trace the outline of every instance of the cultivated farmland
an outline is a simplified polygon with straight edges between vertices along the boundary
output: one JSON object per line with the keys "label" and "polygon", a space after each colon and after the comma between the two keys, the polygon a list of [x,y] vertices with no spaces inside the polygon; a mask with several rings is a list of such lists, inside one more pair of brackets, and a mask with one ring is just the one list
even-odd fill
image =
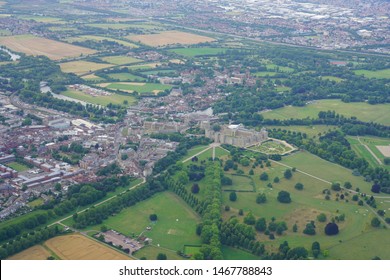
{"label": "cultivated farmland", "polygon": [[138,42],[138,41],[146,45],[157,47],[158,46],[163,46],[177,44],[181,44],[188,45],[202,43],[216,41],[213,38],[184,32],[176,31],[167,31],[155,34],[141,35],[137,35],[129,37],[129,39]]}
{"label": "cultivated farmland", "polygon": [[52,255],[51,254],[51,253],[42,246],[41,245],[38,245],[31,247],[17,254],[16,254],[9,258],[9,260],[45,260]]}
{"label": "cultivated farmland", "polygon": [[21,52],[25,53],[29,55],[43,55],[48,57],[54,60],[59,60],[64,58],[75,57],[82,55],[86,55],[95,53],[96,51],[86,48],[72,45],[48,39],[38,37],[30,35],[19,35],[17,36],[9,36],[0,38],[0,45],[4,45],[10,49],[17,52]]}
{"label": "cultivated farmland", "polygon": [[109,64],[98,63],[86,61],[79,60],[81,61],[75,61],[63,63],[60,64],[61,70],[66,73],[74,73],[77,75],[81,75],[105,68],[109,68],[115,65]]}
{"label": "cultivated farmland", "polygon": [[45,245],[57,255],[60,259],[67,260],[128,260],[132,258],[116,251],[105,245],[99,243],[84,236],[77,234],[70,234],[72,235],[59,236],[51,239],[45,242]]}

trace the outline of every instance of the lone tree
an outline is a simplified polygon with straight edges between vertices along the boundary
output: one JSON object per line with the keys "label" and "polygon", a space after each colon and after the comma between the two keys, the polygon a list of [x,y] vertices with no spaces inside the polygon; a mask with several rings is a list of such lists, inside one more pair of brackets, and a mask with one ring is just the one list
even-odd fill
{"label": "lone tree", "polygon": [[316,241],[312,243],[312,251],[314,258],[317,258],[320,253],[320,243]]}
{"label": "lone tree", "polygon": [[167,258],[166,254],[162,253],[160,253],[158,254],[156,259],[159,260],[167,260]]}
{"label": "lone tree", "polygon": [[263,172],[260,176],[260,180],[265,181],[267,181],[269,177],[267,173],[265,172]]}
{"label": "lone tree", "polygon": [[284,176],[286,179],[290,179],[292,176],[292,171],[289,169],[287,169],[286,171],[285,169]]}
{"label": "lone tree", "polygon": [[375,227],[379,227],[381,223],[379,219],[376,217],[374,217],[371,221],[371,226]]}
{"label": "lone tree", "polygon": [[325,227],[325,234],[328,235],[337,235],[339,233],[339,229],[337,224],[332,222],[330,223],[328,223]]}
{"label": "lone tree", "polygon": [[192,185],[191,191],[194,195],[195,194],[199,193],[200,189],[198,183],[197,185],[196,183]]}
{"label": "lone tree", "polygon": [[302,183],[298,183],[295,185],[295,189],[299,190],[303,190],[304,185]]}
{"label": "lone tree", "polygon": [[265,203],[267,200],[266,195],[263,193],[259,193],[256,198],[256,203],[259,204]]}
{"label": "lone tree", "polygon": [[317,220],[320,222],[325,222],[327,219],[326,215],[323,213],[322,213],[317,216]]}
{"label": "lone tree", "polygon": [[275,183],[279,183],[280,181],[279,177],[275,177],[273,181]]}
{"label": "lone tree", "polygon": [[336,191],[340,191],[341,189],[341,187],[339,183],[332,183],[331,188],[332,190]]}
{"label": "lone tree", "polygon": [[349,189],[353,188],[352,187],[352,184],[351,183],[347,181],[347,182],[344,183],[344,188]]}
{"label": "lone tree", "polygon": [[230,191],[229,200],[233,202],[237,200],[237,195],[235,191],[232,191],[231,193]]}
{"label": "lone tree", "polygon": [[371,189],[371,191],[375,193],[379,193],[381,190],[381,189],[380,185],[376,182],[375,182]]}
{"label": "lone tree", "polygon": [[156,214],[151,214],[149,217],[150,220],[153,221],[157,221],[158,218]]}
{"label": "lone tree", "polygon": [[260,232],[262,232],[266,230],[267,229],[267,225],[266,220],[265,218],[260,218],[256,221],[255,225],[255,229]]}
{"label": "lone tree", "polygon": [[277,199],[279,202],[284,203],[289,203],[291,202],[290,193],[286,191],[280,191],[278,194]]}

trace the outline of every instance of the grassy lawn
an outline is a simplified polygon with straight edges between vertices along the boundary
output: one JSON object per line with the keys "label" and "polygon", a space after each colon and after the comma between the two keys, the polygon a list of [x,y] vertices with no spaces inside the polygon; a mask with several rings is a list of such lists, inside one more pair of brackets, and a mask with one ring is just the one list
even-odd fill
{"label": "grassy lawn", "polygon": [[109,74],[108,76],[114,79],[117,79],[121,81],[131,81],[140,82],[145,81],[145,78],[140,77],[129,73],[112,73],[114,74]]}
{"label": "grassy lawn", "polygon": [[289,92],[291,89],[291,87],[283,86],[277,86],[276,89],[277,92]]}
{"label": "grassy lawn", "polygon": [[44,202],[43,198],[39,198],[37,199],[36,199],[28,203],[29,206],[33,208],[37,206],[41,206]]}
{"label": "grassy lawn", "polygon": [[187,155],[182,159],[185,160],[189,158],[191,158],[196,154],[206,149],[209,146],[203,145],[200,145],[196,146],[187,151]]}
{"label": "grassy lawn", "polygon": [[119,65],[135,63],[143,61],[142,60],[127,56],[108,56],[106,57],[102,57],[101,59],[106,62],[112,64]]}
{"label": "grassy lawn", "polygon": [[306,133],[308,137],[312,138],[313,136],[318,137],[319,134],[323,135],[331,130],[337,129],[337,126],[327,125],[316,125],[314,126],[267,126],[266,128],[269,130],[273,129],[277,129],[293,131],[297,132]]}
{"label": "grassy lawn", "polygon": [[354,190],[358,186],[362,192],[371,193],[370,189],[372,184],[364,181],[362,176],[356,176],[352,175],[352,170],[348,169],[336,164],[329,162],[307,152],[299,152],[283,158],[282,163],[283,163],[320,178],[332,182],[340,182],[343,186],[343,183],[347,181],[351,182]]}
{"label": "grassy lawn", "polygon": [[105,81],[105,79],[101,77],[97,76],[93,74],[91,74],[89,75],[83,76],[82,78],[87,81],[90,81],[101,82]]}
{"label": "grassy lawn", "polygon": [[367,70],[356,70],[354,71],[356,75],[363,75],[368,78],[388,79],[390,79],[390,69],[384,69],[382,70],[373,71]]}
{"label": "grassy lawn", "polygon": [[115,39],[108,37],[99,36],[89,35],[83,35],[85,36],[72,37],[65,39],[69,42],[74,42],[78,41],[78,42],[90,40],[97,41],[101,41],[106,40],[110,42],[115,42],[121,45],[132,48],[138,48],[138,46],[136,44],[129,42],[121,40]]}
{"label": "grassy lawn", "polygon": [[385,104],[371,105],[367,103],[359,102],[349,103],[345,103],[340,100],[321,100],[303,107],[297,107],[289,106],[282,108],[263,113],[264,118],[269,119],[283,119],[298,118],[298,119],[310,117],[311,118],[317,118],[320,111],[326,111],[330,110],[348,117],[356,116],[360,120],[368,122],[372,121],[375,122],[386,125],[390,125],[390,118],[388,117],[390,114],[390,104]]}
{"label": "grassy lawn", "polygon": [[132,92],[136,91],[139,93],[145,93],[152,92],[156,93],[167,89],[171,89],[172,87],[171,85],[167,85],[151,83],[108,83],[100,86],[106,87],[110,89],[117,89],[125,91]]}
{"label": "grassy lawn", "polygon": [[227,260],[260,260],[261,258],[250,253],[246,251],[239,249],[223,245],[222,247],[222,251],[224,259]]}
{"label": "grassy lawn", "polygon": [[61,70],[66,73],[74,73],[77,75],[81,75],[98,70],[111,67],[115,65],[109,64],[97,63],[93,62],[78,60],[80,61],[75,61],[63,63],[60,64]]}
{"label": "grassy lawn", "polygon": [[[143,234],[153,240],[152,244],[158,246],[158,244],[162,247],[171,249],[172,251],[182,250],[184,245],[189,244],[197,245],[201,243],[200,238],[195,234],[196,225],[200,220],[196,213],[183,201],[173,193],[169,192],[160,193],[145,201],[139,203],[132,207],[124,209],[118,214],[102,222],[108,227],[114,229],[128,236]],[[149,215],[154,213],[158,215],[158,221],[155,223],[150,222]],[[87,229],[92,230],[100,230],[101,224]],[[146,226],[151,226],[153,230],[147,231]]]}
{"label": "grassy lawn", "polygon": [[149,75],[157,75],[159,74],[164,75],[166,74],[177,73],[173,70],[154,70],[152,71],[148,71],[142,72],[142,74]]}
{"label": "grassy lawn", "polygon": [[16,162],[10,162],[5,165],[19,172],[21,172],[29,170],[30,168],[26,165]]}
{"label": "grassy lawn", "polygon": [[91,95],[79,91],[75,91],[69,90],[67,91],[61,93],[61,94],[69,97],[90,103],[103,106],[107,106],[109,103],[116,104],[123,104],[124,101],[127,100],[129,105],[133,104],[136,102],[136,98],[133,96],[129,95],[113,94],[109,96],[99,96],[95,97]]}
{"label": "grassy lawn", "polygon": [[216,55],[225,53],[227,49],[225,48],[216,48],[206,47],[204,48],[184,48],[170,49],[170,51],[183,56],[194,57],[199,56],[203,56]]}
{"label": "grassy lawn", "polygon": [[283,72],[290,73],[294,71],[294,69],[290,67],[275,65],[277,64],[267,64],[267,67],[266,65],[267,70],[271,70],[279,72]]}
{"label": "grassy lawn", "polygon": [[225,176],[229,177],[233,181],[233,185],[229,186],[222,186],[222,190],[227,191],[232,191],[230,190],[239,191],[244,191],[251,192],[255,189],[253,180],[249,177],[237,175],[229,175],[231,174]]}
{"label": "grassy lawn", "polygon": [[184,260],[184,258],[180,256],[174,251],[160,247],[150,245],[143,248],[135,253],[134,256],[135,257],[139,259],[143,257],[144,257],[148,260],[156,260],[158,253],[162,253],[166,255],[168,260]]}

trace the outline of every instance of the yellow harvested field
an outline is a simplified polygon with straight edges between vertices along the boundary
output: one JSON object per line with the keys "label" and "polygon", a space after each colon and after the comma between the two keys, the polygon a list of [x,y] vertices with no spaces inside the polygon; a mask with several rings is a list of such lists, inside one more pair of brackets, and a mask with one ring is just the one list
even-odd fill
{"label": "yellow harvested field", "polygon": [[7,258],[10,260],[46,260],[50,255],[51,257],[51,253],[46,250],[43,246],[39,245],[36,245],[23,251],[19,253],[12,256],[13,257]]}
{"label": "yellow harvested field", "polygon": [[116,251],[108,247],[90,239],[84,236],[76,234],[60,236],[51,239],[45,242],[45,245],[49,247],[58,257],[64,260],[128,260],[132,258]]}
{"label": "yellow harvested field", "polygon": [[54,60],[59,60],[65,58],[73,57],[77,57],[83,54],[83,55],[92,54],[96,52],[95,50],[68,44],[48,39],[38,37],[30,35],[19,35],[17,36],[8,36],[0,38],[0,45],[4,45],[13,51],[20,52],[24,53],[28,55],[43,55],[48,57]]}
{"label": "yellow harvested field", "polygon": [[141,35],[129,36],[128,38],[133,41],[142,43],[146,45],[157,47],[158,46],[164,46],[174,44],[181,44],[188,45],[215,41],[215,39],[208,37],[185,32],[175,31],[166,31],[155,34]]}
{"label": "yellow harvested field", "polygon": [[99,70],[104,68],[108,68],[113,66],[115,65],[109,64],[97,63],[80,60],[81,61],[75,61],[63,63],[60,64],[61,70],[66,73],[74,73],[77,75],[81,75],[89,73],[93,71]]}

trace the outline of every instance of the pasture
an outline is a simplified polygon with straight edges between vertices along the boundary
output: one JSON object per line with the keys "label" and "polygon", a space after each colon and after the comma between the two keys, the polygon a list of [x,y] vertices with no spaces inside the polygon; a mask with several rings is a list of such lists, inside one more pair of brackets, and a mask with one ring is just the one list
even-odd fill
{"label": "pasture", "polygon": [[117,65],[121,65],[134,63],[141,62],[142,60],[127,56],[108,56],[106,57],[102,57],[101,59],[106,62],[112,64]]}
{"label": "pasture", "polygon": [[315,125],[313,126],[267,126],[265,127],[269,130],[274,129],[279,130],[279,129],[283,130],[296,131],[294,132],[306,133],[307,136],[311,138],[313,137],[317,137],[326,133],[333,130],[338,129],[336,126],[326,125]]}
{"label": "pasture", "polygon": [[66,91],[61,93],[61,94],[78,100],[83,101],[94,104],[104,106],[106,106],[111,103],[121,105],[125,104],[122,102],[127,101],[130,106],[136,102],[136,98],[132,95],[114,94],[107,96],[94,96],[84,93],[80,91],[70,90]]}
{"label": "pasture", "polygon": [[182,44],[187,45],[196,44],[215,41],[213,38],[185,32],[177,31],[165,31],[156,34],[138,35],[127,37],[131,40],[136,42],[140,42],[143,44],[155,47],[162,46],[178,44]]}
{"label": "pasture", "polygon": [[96,51],[86,48],[73,45],[52,40],[34,36],[30,35],[18,35],[14,36],[0,37],[0,45],[3,45],[12,50],[18,52],[22,52],[28,55],[42,55],[46,56],[51,59],[55,60],[59,60],[64,58],[68,58],[77,57],[81,55],[86,55],[95,53]]}
{"label": "pasture", "polygon": [[74,61],[62,63],[60,65],[62,71],[66,73],[73,73],[77,75],[82,75],[96,71],[101,69],[108,68],[113,66],[115,65],[109,64],[98,63],[80,60],[78,61]]}
{"label": "pasture", "polygon": [[121,81],[127,81],[142,82],[146,80],[145,78],[128,73],[114,73],[112,74],[108,74],[109,77],[113,79],[115,79]]}
{"label": "pasture", "polygon": [[52,251],[61,259],[66,260],[127,260],[132,259],[124,253],[121,253],[111,248],[107,245],[104,245],[84,236],[77,234],[70,234],[72,235],[67,235],[55,237],[45,242],[45,245]]}
{"label": "pasture", "polygon": [[134,257],[139,259],[141,258],[145,258],[148,260],[156,260],[157,254],[162,253],[166,255],[168,260],[184,260],[184,258],[178,255],[175,251],[164,248],[151,245],[142,248],[138,251],[134,253]]}
{"label": "pasture", "polygon": [[46,23],[63,24],[67,23],[60,18],[51,17],[41,16],[28,16],[22,15],[24,16],[19,16],[20,19],[27,20],[31,20],[37,22]]}
{"label": "pasture", "polygon": [[170,49],[169,51],[173,52],[180,55],[190,57],[205,56],[209,56],[223,54],[225,53],[227,49],[225,48],[224,48],[223,48],[201,47],[203,48],[182,48]]}
{"label": "pasture", "polygon": [[278,75],[278,73],[277,72],[265,71],[260,71],[253,74],[257,77],[272,77]]}
{"label": "pasture", "polygon": [[332,76],[322,76],[321,78],[324,80],[334,81],[334,82],[338,83],[344,81],[344,79],[338,77]]}
{"label": "pasture", "polygon": [[51,253],[42,246],[40,245],[36,245],[34,246],[29,248],[8,258],[8,260],[45,260],[52,255],[51,254]]}
{"label": "pasture", "polygon": [[223,245],[222,248],[222,253],[225,261],[226,260],[260,260],[261,258],[241,249],[235,248],[228,246]]}
{"label": "pasture", "polygon": [[384,69],[382,70],[371,71],[369,70],[356,70],[354,71],[356,75],[363,75],[367,78],[387,79],[390,79],[390,69]]}
{"label": "pasture", "polygon": [[82,77],[84,80],[89,81],[101,82],[105,81],[105,79],[101,77],[97,76],[94,74],[89,74],[91,75],[86,75]]}
{"label": "pasture", "polygon": [[289,67],[285,66],[282,66],[270,63],[266,65],[267,70],[270,70],[278,72],[290,73],[294,71],[294,68]]}
{"label": "pasture", "polygon": [[107,89],[112,89],[116,90],[117,89],[131,93],[135,92],[135,91],[139,93],[153,93],[157,94],[157,93],[168,89],[168,90],[172,88],[172,86],[168,85],[159,84],[151,83],[136,83],[132,82],[126,83],[127,82],[123,82],[121,83],[107,83],[101,84],[98,86],[109,88]]}
{"label": "pasture", "polygon": [[322,100],[316,101],[303,107],[288,106],[278,109],[266,112],[262,114],[266,119],[276,119],[283,120],[293,118],[303,119],[304,118],[318,118],[318,113],[321,111],[334,111],[347,117],[351,117],[354,116],[363,121],[370,122],[370,121],[386,125],[390,125],[390,118],[387,116],[390,115],[390,104],[382,104],[372,105],[362,102],[345,103],[340,100],[334,99]]}

